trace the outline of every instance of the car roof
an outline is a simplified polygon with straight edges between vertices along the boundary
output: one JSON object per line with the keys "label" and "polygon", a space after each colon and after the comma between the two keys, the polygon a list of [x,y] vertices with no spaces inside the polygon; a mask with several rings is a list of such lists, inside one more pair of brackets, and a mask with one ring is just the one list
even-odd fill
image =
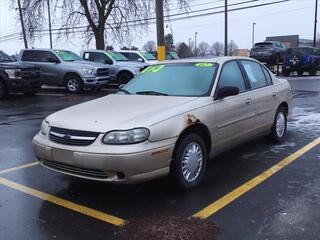
{"label": "car roof", "polygon": [[164,63],[162,64],[179,63],[208,63],[206,62],[214,63],[223,64],[228,61],[235,60],[249,60],[257,62],[255,59],[247,57],[229,56],[225,57],[220,57],[208,58],[200,59],[194,58],[182,59],[174,60],[170,60],[159,62],[159,64]]}

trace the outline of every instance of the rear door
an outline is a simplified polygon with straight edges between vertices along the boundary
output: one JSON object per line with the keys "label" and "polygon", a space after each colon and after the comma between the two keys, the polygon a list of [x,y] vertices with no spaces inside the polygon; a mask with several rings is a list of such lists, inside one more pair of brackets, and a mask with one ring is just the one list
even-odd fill
{"label": "rear door", "polygon": [[254,110],[253,103],[254,99],[252,97],[242,71],[238,62],[236,61],[229,61],[223,65],[221,71],[216,89],[215,96],[220,88],[229,86],[238,88],[240,92],[239,95],[227,97],[219,100],[215,100],[214,106],[215,120],[213,134],[215,148],[218,151],[228,148],[241,142],[250,137],[254,122]]}
{"label": "rear door", "polygon": [[241,60],[240,62],[242,66],[245,73],[247,79],[250,85],[250,94],[253,100],[252,106],[254,110],[255,114],[254,123],[254,127],[255,133],[259,133],[265,131],[270,130],[274,120],[276,110],[278,106],[279,101],[279,94],[272,82],[272,77],[271,79],[270,73],[264,66],[254,61],[248,60]]}

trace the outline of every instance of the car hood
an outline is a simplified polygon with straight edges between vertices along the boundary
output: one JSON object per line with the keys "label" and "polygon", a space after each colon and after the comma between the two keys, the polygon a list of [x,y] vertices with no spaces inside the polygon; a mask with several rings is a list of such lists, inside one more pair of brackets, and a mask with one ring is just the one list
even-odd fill
{"label": "car hood", "polygon": [[144,67],[150,65],[148,64],[137,62],[133,62],[125,61],[121,62],[123,61],[119,61],[115,64],[118,66],[125,67],[133,67],[131,68],[140,67]]}
{"label": "car hood", "polygon": [[91,67],[102,68],[106,68],[106,65],[105,65],[101,63],[86,61],[76,61],[72,62],[66,62],[66,63],[74,65],[78,67]]}
{"label": "car hood", "polygon": [[159,96],[133,95],[113,94],[105,97],[87,102],[62,110],[47,117],[47,120],[51,126],[68,129],[87,131],[102,132],[102,133],[114,130],[122,130],[140,127],[148,127],[174,116],[185,111],[193,106],[193,102],[198,98],[194,97],[181,97]]}

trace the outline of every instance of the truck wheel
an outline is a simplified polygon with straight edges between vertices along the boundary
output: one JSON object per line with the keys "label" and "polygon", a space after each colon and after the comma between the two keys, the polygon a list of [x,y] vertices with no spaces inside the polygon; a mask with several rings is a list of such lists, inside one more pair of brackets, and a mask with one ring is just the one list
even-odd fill
{"label": "truck wheel", "polygon": [[179,142],[177,144],[176,148],[170,168],[170,173],[171,177],[179,189],[184,190],[189,190],[198,186],[201,182],[203,178],[206,167],[207,159],[207,152],[205,144],[202,138],[197,134],[192,133],[186,136]]}
{"label": "truck wheel", "polygon": [[119,86],[123,84],[127,84],[133,77],[132,74],[131,74],[128,72],[122,72],[124,73],[120,73],[120,75],[118,77]]}
{"label": "truck wheel", "polygon": [[5,85],[1,80],[0,83],[0,99],[5,99],[3,98],[7,97],[8,93],[7,89]]}
{"label": "truck wheel", "polygon": [[297,72],[299,76],[302,76],[304,72],[303,70],[298,70]]}
{"label": "truck wheel", "polygon": [[283,141],[284,140],[287,129],[287,110],[283,107],[279,107],[279,108],[276,113],[270,136],[272,141],[278,143]]}
{"label": "truck wheel", "polygon": [[66,77],[66,86],[67,92],[75,94],[81,92],[83,87],[82,80],[76,75],[70,75]]}

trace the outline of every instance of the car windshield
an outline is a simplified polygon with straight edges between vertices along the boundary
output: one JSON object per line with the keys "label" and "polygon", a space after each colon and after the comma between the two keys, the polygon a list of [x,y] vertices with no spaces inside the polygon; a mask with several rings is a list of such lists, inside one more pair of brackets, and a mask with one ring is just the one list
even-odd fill
{"label": "car windshield", "polygon": [[152,53],[146,52],[140,52],[140,53],[145,59],[150,60],[157,60],[156,57],[151,54]]}
{"label": "car windshield", "polygon": [[180,96],[191,96],[189,97],[209,96],[214,80],[214,76],[218,66],[216,63],[204,62],[199,63],[195,62],[196,63],[175,63],[154,65],[147,68],[140,74],[134,78],[126,85],[121,90],[122,93],[130,94],[153,95]]}
{"label": "car windshield", "polygon": [[74,53],[70,51],[62,50],[54,50],[55,53],[64,61],[69,62],[78,61],[82,61],[81,57]]}
{"label": "car windshield", "polygon": [[0,51],[0,62],[14,62],[14,60],[9,56],[2,51]]}
{"label": "car windshield", "polygon": [[107,53],[107,55],[111,58],[116,61],[129,61],[128,58],[127,58],[123,55],[121,53],[109,50],[105,52]]}

